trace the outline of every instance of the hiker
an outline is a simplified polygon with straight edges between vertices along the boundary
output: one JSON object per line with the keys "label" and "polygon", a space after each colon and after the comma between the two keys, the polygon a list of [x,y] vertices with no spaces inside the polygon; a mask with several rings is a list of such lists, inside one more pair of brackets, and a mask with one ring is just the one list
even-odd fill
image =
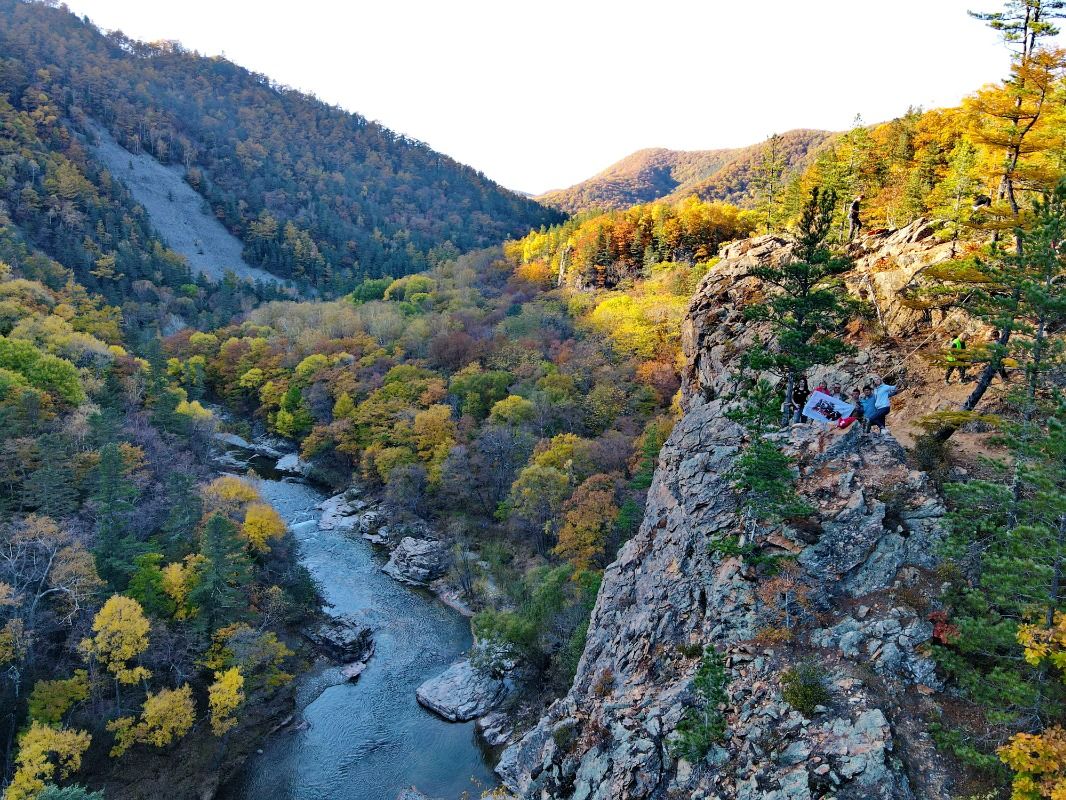
{"label": "hiker", "polygon": [[871,384],[866,384],[863,388],[862,395],[859,401],[863,416],[863,430],[869,433],[870,427],[870,422],[876,412],[875,399],[873,393],[873,388]]}
{"label": "hiker", "polygon": [[880,432],[884,432],[888,415],[891,409],[890,398],[900,390],[897,386],[884,383],[879,376],[872,379],[874,404],[875,411],[869,420],[869,428],[878,427]]}
{"label": "hiker", "polygon": [[811,393],[808,384],[806,377],[801,377],[797,382],[793,388],[791,399],[793,414],[793,422],[798,423],[803,421],[802,413],[804,408]]}
{"label": "hiker", "polygon": [[854,198],[849,207],[849,224],[848,241],[851,241],[861,231],[862,225],[860,215],[860,206],[864,196],[860,194]]}
{"label": "hiker", "polygon": [[951,340],[949,347],[949,353],[945,359],[948,364],[944,379],[945,384],[949,384],[952,373],[957,370],[959,373],[961,383],[966,381],[967,366],[964,360],[961,363],[956,359],[955,354],[962,355],[961,351],[966,349],[965,335],[961,333]]}
{"label": "hiker", "polygon": [[829,393],[833,398],[841,400],[846,401],[847,399],[843,392],[842,386],[839,384],[835,384],[831,387],[831,391]]}
{"label": "hiker", "polygon": [[[993,330],[990,335],[988,340],[987,347],[993,354],[999,346],[999,340],[1001,334],[999,330]],[[1005,383],[1009,382],[1009,376],[1004,362],[1002,359],[996,373],[1001,379]]]}

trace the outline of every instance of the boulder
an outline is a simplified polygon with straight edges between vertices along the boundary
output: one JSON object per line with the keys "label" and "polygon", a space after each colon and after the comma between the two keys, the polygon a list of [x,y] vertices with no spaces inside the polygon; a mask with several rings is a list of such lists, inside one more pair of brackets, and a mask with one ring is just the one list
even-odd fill
{"label": "boulder", "polygon": [[293,453],[284,456],[279,459],[274,467],[278,472],[307,477],[312,469],[311,465],[302,459],[297,454]]}
{"label": "boulder", "polygon": [[414,585],[426,585],[445,574],[449,566],[447,550],[441,542],[434,540],[404,537],[383,568],[384,572],[399,581]]}
{"label": "boulder", "polygon": [[481,717],[493,710],[508,695],[508,686],[506,682],[476,668],[469,659],[464,659],[450,666],[444,673],[423,683],[416,689],[416,697],[419,703],[452,722],[464,722]]}
{"label": "boulder", "polygon": [[324,501],[317,506],[322,510],[317,526],[322,530],[336,530],[349,531],[353,529],[359,524],[360,518],[358,513],[352,505],[346,498],[346,494],[342,493]]}
{"label": "boulder", "polygon": [[515,730],[514,723],[509,714],[498,711],[493,711],[477,719],[475,727],[481,735],[483,740],[491,747],[498,747],[509,743],[514,736]]}
{"label": "boulder", "polygon": [[314,629],[305,632],[305,636],[318,648],[330,657],[338,661],[347,663],[364,662],[369,659],[374,650],[373,633],[372,628],[348,616],[329,617]]}

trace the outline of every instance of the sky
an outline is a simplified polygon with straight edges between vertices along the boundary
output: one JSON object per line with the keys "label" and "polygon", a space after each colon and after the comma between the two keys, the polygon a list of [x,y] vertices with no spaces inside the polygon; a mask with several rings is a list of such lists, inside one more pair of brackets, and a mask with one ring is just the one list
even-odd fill
{"label": "sky", "polygon": [[218,55],[382,124],[473,166],[509,188],[534,193],[570,186],[640,148],[707,149],[748,145],[792,128],[846,129],[859,114],[866,123],[892,119],[913,105],[928,108],[957,104],[965,94],[1005,74],[1009,58],[997,35],[966,15],[967,8],[997,9],[997,0],[611,0],[191,0],[66,0],[68,7],[104,28],[146,41],[171,39],[203,54]]}

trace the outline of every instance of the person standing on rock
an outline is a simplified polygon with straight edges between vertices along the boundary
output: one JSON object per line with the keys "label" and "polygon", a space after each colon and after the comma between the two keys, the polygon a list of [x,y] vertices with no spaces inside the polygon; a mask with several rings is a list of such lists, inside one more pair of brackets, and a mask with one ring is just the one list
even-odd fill
{"label": "person standing on rock", "polygon": [[874,416],[876,412],[876,402],[871,384],[866,384],[863,388],[861,397],[859,401],[863,415],[863,430],[869,433],[871,420]]}
{"label": "person standing on rock", "polygon": [[803,421],[802,413],[804,408],[811,393],[809,387],[806,376],[798,378],[792,392],[791,403],[793,414],[793,422],[798,423]]}
{"label": "person standing on rock", "polygon": [[900,391],[897,386],[886,384],[880,378],[875,376],[872,381],[873,385],[874,413],[869,421],[869,428],[878,427],[880,432],[884,432],[888,415],[891,409],[890,398]]}
{"label": "person standing on rock", "polygon": [[850,241],[861,232],[862,224],[860,214],[861,203],[865,196],[860,194],[853,199],[849,207],[849,222],[848,241]]}
{"label": "person standing on rock", "polygon": [[960,377],[960,383],[965,382],[967,369],[965,362],[959,362],[955,355],[961,355],[961,351],[966,350],[966,342],[964,334],[960,333],[955,338],[951,340],[949,347],[949,353],[946,357],[947,367],[944,380],[945,384],[949,384],[952,373],[957,370]]}

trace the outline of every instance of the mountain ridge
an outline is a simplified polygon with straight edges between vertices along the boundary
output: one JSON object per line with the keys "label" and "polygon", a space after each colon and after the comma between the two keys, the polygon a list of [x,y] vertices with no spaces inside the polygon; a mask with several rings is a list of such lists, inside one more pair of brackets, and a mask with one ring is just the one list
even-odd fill
{"label": "mountain ridge", "polygon": [[[592,177],[566,188],[553,190],[534,196],[539,202],[569,213],[577,213],[594,208],[619,209],[664,198],[676,200],[695,194],[704,200],[719,200],[750,205],[752,200],[749,184],[768,140],[744,147],[688,151],[654,147],[641,149],[612,164]],[[818,150],[835,135],[830,132],[803,128],[790,130],[777,137],[782,151],[783,174],[786,178],[802,170]]]}

